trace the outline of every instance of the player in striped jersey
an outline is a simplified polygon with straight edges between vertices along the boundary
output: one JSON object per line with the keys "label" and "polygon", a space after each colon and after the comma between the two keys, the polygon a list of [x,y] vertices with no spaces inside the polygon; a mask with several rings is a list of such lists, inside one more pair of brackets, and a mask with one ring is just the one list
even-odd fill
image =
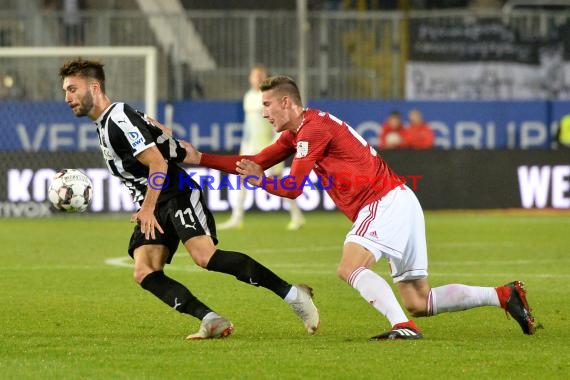
{"label": "player in striped jersey", "polygon": [[[339,276],[357,290],[365,300],[389,320],[393,329],[373,337],[377,340],[394,339],[417,339],[422,337],[420,330],[405,314],[388,283],[370,268],[382,257],[389,260],[393,280],[397,286],[406,309],[414,316],[427,316],[485,306],[501,307],[514,317],[526,334],[533,334],[535,327],[522,282],[518,281],[499,287],[479,287],[455,284],[431,288],[427,280],[427,253],[423,212],[415,195],[366,141],[344,122],[328,112],[303,108],[298,88],[291,78],[283,76],[269,77],[261,85],[264,116],[282,136],[275,142],[254,156],[220,156],[198,152],[191,146],[187,146],[187,163],[198,163],[204,166],[253,177],[248,182],[263,188],[269,193],[290,198],[297,198],[301,193],[311,170],[318,175],[321,183],[340,210],[354,223],[345,240],[342,257],[338,270]],[[287,180],[279,181],[265,177],[262,171],[294,154],[290,176]]]}
{"label": "player in striped jersey", "polygon": [[168,129],[124,103],[112,103],[105,93],[105,74],[101,63],[79,59],[65,63],[59,70],[66,102],[78,117],[87,116],[95,122],[104,159],[111,173],[119,178],[129,189],[140,207],[130,220],[136,223],[128,249],[129,254],[134,260],[134,277],[136,282],[167,304],[182,313],[191,315],[201,320],[199,331],[190,335],[186,339],[224,338],[233,331],[232,323],[215,312],[199,300],[183,285],[164,274],[165,264],[170,262],[181,240],[196,264],[208,270],[230,274],[246,283],[267,288],[289,303],[296,314],[300,317],[309,333],[315,333],[319,323],[318,312],[312,300],[312,290],[305,285],[292,285],[250,257],[242,253],[216,249],[217,241],[215,223],[197,183],[179,183],[186,173],[180,164],[186,156],[185,148],[173,137]]}

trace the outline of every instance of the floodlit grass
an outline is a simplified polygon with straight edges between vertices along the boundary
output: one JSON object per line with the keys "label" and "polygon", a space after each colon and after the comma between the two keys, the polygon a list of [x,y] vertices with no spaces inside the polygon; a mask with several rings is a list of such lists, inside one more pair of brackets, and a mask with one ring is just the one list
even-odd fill
{"label": "floodlit grass", "polygon": [[[489,307],[416,320],[426,335],[422,341],[369,342],[367,338],[389,328],[387,321],[361,299],[357,292],[335,277],[341,246],[350,224],[340,213],[307,213],[307,225],[299,232],[285,232],[288,214],[247,214],[243,231],[221,231],[219,247],[248,253],[291,282],[305,282],[314,287],[321,316],[321,328],[316,336],[308,336],[288,306],[269,291],[242,284],[232,277],[199,269],[181,248],[166,273],[185,284],[208,305],[232,320],[237,330],[225,340],[187,342],[183,338],[198,328],[200,322],[172,311],[133,282],[126,249],[132,227],[127,216],[64,215],[49,219],[31,220],[0,219],[1,257],[0,370],[1,379],[204,379],[209,378],[242,379],[284,378],[311,379],[506,378],[566,378],[570,370],[570,350],[568,281],[570,277],[570,214],[492,212],[426,212],[431,284],[435,286],[455,282],[494,287],[518,278],[526,282],[529,301],[544,328],[534,336],[524,336],[514,320],[507,320],[503,311]],[[387,265],[380,262],[374,269],[386,276]],[[113,266],[105,261],[115,258]],[[221,222],[226,215],[216,215]]]}

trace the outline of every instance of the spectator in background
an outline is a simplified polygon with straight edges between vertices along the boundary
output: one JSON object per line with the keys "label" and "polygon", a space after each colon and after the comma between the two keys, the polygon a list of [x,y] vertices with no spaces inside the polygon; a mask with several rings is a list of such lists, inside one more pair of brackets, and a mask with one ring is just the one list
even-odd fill
{"label": "spectator in background", "polygon": [[66,45],[83,45],[84,41],[84,28],[83,21],[81,18],[80,12],[86,8],[85,0],[63,0],[63,10],[64,38]]}
{"label": "spectator in background", "polygon": [[[263,116],[262,92],[259,87],[263,81],[267,78],[267,69],[264,65],[256,64],[251,68],[248,80],[250,88],[245,94],[243,100],[244,119],[243,128],[243,135],[240,148],[240,155],[253,155],[258,153],[278,138],[279,134],[276,134],[271,125]],[[243,227],[244,210],[247,188],[242,185],[239,191],[235,204],[232,204],[232,213],[230,219],[218,225],[218,230],[234,229]],[[295,200],[286,198],[289,208],[291,218],[286,228],[291,231],[295,231],[301,228],[306,222],[303,215]],[[278,163],[266,171],[266,175],[281,177],[284,167],[284,163]]]}
{"label": "spectator in background", "polygon": [[563,148],[570,149],[570,113],[561,118],[559,127],[557,135],[557,144],[559,148]]}
{"label": "spectator in background", "polygon": [[409,125],[406,133],[407,147],[411,149],[416,149],[421,150],[433,148],[434,138],[434,133],[430,126],[424,121],[421,112],[416,109],[412,109],[408,114],[409,120]]}
{"label": "spectator in background", "polygon": [[182,63],[181,67],[182,71],[183,83],[183,99],[203,99],[205,96],[205,92],[204,88],[200,82],[194,77],[191,67],[189,63]]}
{"label": "spectator in background", "polygon": [[402,149],[407,148],[407,134],[402,121],[400,113],[397,111],[392,111],[382,126],[379,145],[380,149]]}

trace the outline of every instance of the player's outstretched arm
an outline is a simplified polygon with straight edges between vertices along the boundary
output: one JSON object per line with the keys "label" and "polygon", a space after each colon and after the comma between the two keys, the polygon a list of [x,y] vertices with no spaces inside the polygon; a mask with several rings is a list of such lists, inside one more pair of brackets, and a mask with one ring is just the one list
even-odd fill
{"label": "player's outstretched arm", "polygon": [[294,199],[302,194],[305,184],[310,181],[309,176],[315,162],[314,160],[294,160],[291,170],[289,175],[281,178],[273,177],[266,177],[261,166],[250,160],[246,159],[242,159],[237,164],[237,172],[247,178],[248,183],[262,188],[269,193],[282,197]]}
{"label": "player's outstretched arm", "polygon": [[282,161],[294,152],[284,147],[283,145],[274,143],[255,155],[219,155],[199,152],[191,143],[180,140],[180,142],[186,150],[186,156],[182,163],[189,165],[198,165],[223,171],[232,174],[239,174],[237,171],[237,163],[243,159],[247,159],[252,161],[261,166],[263,170],[267,169]]}
{"label": "player's outstretched arm", "polygon": [[190,143],[186,141],[182,140],[178,140],[180,144],[184,147],[186,151],[186,155],[182,163],[188,165],[197,165],[200,163],[201,157],[202,154]]}
{"label": "player's outstretched arm", "polygon": [[164,125],[155,119],[149,116],[147,116],[147,119],[154,125],[163,131],[167,135],[172,137],[173,135],[173,130],[170,128]]}
{"label": "player's outstretched arm", "polygon": [[238,161],[236,170],[239,174],[244,176],[251,185],[257,186],[261,186],[264,175],[263,168],[259,165],[252,161],[247,159],[243,159]]}

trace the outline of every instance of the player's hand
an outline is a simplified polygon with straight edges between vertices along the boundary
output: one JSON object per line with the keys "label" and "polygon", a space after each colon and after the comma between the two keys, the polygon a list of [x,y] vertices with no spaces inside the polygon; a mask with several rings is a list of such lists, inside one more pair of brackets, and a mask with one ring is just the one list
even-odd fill
{"label": "player's hand", "polygon": [[163,234],[165,234],[163,230],[156,219],[153,210],[143,207],[141,207],[138,211],[131,216],[131,222],[137,222],[140,226],[141,232],[145,234],[145,239],[156,239],[156,230]]}
{"label": "player's hand", "polygon": [[246,159],[242,159],[236,163],[236,171],[240,174],[250,178],[247,179],[250,184],[255,186],[259,186],[261,185],[264,174],[262,167],[254,162],[250,160]]}
{"label": "player's hand", "polygon": [[173,136],[173,130],[170,128],[166,126],[149,116],[147,116],[147,119],[154,125],[163,131],[163,133],[167,134],[169,136]]}
{"label": "player's hand", "polygon": [[200,162],[202,153],[197,150],[192,144],[186,141],[182,140],[178,140],[180,144],[184,147],[186,151],[186,155],[184,160],[183,161],[184,164],[189,165],[198,165]]}

